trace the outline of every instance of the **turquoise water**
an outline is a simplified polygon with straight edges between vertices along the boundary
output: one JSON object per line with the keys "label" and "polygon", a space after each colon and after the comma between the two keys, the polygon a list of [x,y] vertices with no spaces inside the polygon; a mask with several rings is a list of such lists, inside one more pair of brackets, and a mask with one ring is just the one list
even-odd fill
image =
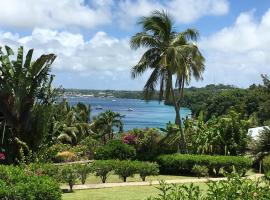
{"label": "turquoise water", "polygon": [[[79,102],[91,105],[91,117],[95,116],[101,112],[103,112],[106,110],[111,110],[119,113],[124,116],[123,120],[124,124],[124,130],[129,130],[135,128],[142,128],[151,127],[164,128],[169,121],[174,122],[175,116],[174,107],[165,105],[157,101],[153,101],[145,102],[144,100],[132,99],[119,99],[105,98],[83,97],[72,97],[74,98],[67,98],[71,105],[73,105]],[[192,113],[189,108],[181,108],[181,117],[184,118]],[[133,111],[128,111],[129,107],[133,109]],[[102,107],[104,109],[95,109],[98,107]]]}

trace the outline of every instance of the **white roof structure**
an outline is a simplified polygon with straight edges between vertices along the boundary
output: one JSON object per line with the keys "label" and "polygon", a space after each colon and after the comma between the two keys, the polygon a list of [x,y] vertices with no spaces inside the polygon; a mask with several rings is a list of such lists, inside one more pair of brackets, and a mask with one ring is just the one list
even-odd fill
{"label": "white roof structure", "polygon": [[269,126],[264,126],[260,127],[257,127],[248,129],[248,134],[251,135],[252,138],[256,140],[256,138],[257,140],[259,135],[264,129],[265,128],[270,128]]}

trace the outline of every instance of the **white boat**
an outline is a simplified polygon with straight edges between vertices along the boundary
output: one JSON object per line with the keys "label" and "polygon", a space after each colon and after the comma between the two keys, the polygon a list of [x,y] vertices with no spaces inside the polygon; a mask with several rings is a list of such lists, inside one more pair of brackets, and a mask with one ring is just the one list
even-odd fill
{"label": "white boat", "polygon": [[96,107],[96,110],[100,110],[104,108],[103,107],[99,105]]}
{"label": "white boat", "polygon": [[111,101],[115,102],[117,100],[114,99]]}
{"label": "white boat", "polygon": [[134,109],[132,108],[128,108],[128,111],[134,111]]}

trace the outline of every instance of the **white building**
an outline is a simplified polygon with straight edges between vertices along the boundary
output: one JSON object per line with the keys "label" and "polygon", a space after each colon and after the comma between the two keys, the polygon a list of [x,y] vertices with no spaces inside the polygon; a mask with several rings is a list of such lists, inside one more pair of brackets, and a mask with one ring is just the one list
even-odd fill
{"label": "white building", "polygon": [[256,140],[257,140],[259,135],[264,129],[265,128],[270,128],[270,126],[263,126],[261,127],[257,127],[248,129],[248,134],[251,135],[252,138]]}

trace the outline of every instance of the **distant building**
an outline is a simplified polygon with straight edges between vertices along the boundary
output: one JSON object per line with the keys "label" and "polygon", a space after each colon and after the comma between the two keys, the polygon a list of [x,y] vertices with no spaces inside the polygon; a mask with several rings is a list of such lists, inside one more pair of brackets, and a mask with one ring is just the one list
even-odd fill
{"label": "distant building", "polygon": [[94,97],[94,95],[92,94],[86,94],[81,96],[85,97]]}
{"label": "distant building", "polygon": [[263,126],[261,127],[257,127],[248,129],[248,133],[253,139],[257,140],[259,135],[260,135],[260,134],[264,129],[265,128],[270,128],[270,126]]}

